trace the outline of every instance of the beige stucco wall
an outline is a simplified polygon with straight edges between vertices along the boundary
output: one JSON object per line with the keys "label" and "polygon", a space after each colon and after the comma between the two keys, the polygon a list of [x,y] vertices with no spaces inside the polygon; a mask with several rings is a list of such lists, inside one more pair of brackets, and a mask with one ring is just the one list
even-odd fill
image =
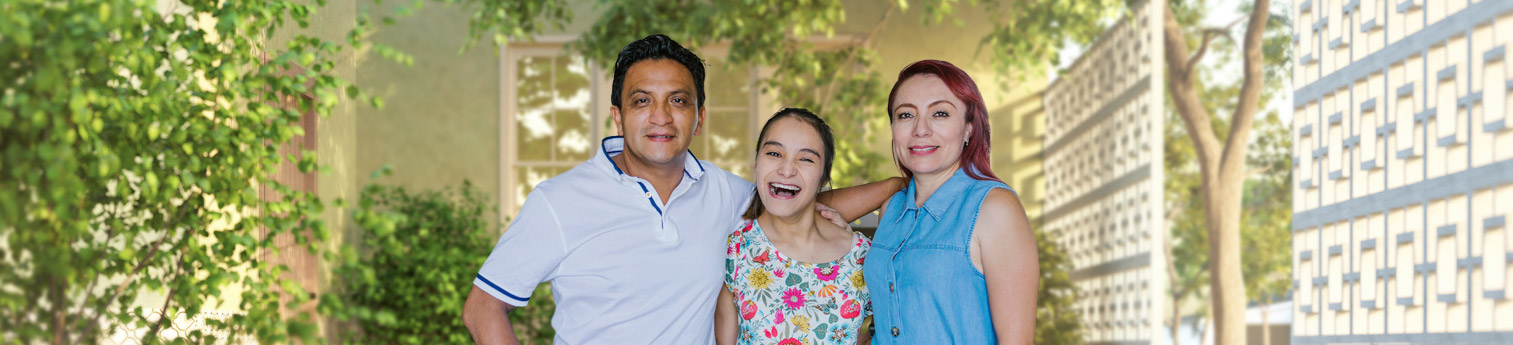
{"label": "beige stucco wall", "polygon": [[[366,105],[359,106],[355,128],[358,133],[354,153],[355,167],[361,174],[353,181],[359,185],[369,183],[368,173],[387,165],[393,167],[393,175],[375,182],[417,189],[436,189],[461,185],[465,179],[491,197],[489,201],[497,204],[499,148],[499,60],[491,40],[482,40],[472,49],[458,54],[468,40],[467,11],[459,6],[429,4],[410,16],[398,18],[393,26],[382,26],[370,37],[373,42],[389,45],[413,57],[413,66],[405,66],[382,57],[372,50],[366,51],[356,57],[357,83],[364,91],[383,98],[386,106],[380,110]],[[378,4],[363,0],[359,6],[372,6],[373,13],[388,13],[405,2],[390,1]]]}

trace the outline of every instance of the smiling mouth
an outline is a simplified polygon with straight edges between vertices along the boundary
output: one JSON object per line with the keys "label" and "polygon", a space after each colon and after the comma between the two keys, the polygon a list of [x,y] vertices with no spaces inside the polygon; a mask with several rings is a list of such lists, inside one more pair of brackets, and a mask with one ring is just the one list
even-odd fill
{"label": "smiling mouth", "polygon": [[793,199],[802,188],[795,185],[779,183],[774,182],[769,184],[769,194],[774,197],[780,199]]}
{"label": "smiling mouth", "polygon": [[932,153],[936,151],[940,146],[925,146],[921,145],[919,146],[914,146],[910,147],[910,153],[914,155],[927,155]]}
{"label": "smiling mouth", "polygon": [[671,142],[675,136],[672,135],[647,135],[646,137],[652,141],[661,142]]}

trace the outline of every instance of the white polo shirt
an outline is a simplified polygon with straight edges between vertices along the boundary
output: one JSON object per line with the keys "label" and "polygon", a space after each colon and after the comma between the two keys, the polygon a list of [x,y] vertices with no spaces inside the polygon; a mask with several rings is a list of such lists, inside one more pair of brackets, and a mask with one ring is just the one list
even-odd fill
{"label": "white polo shirt", "polygon": [[537,185],[478,273],[473,285],[512,306],[525,306],[538,283],[550,280],[556,307],[552,322],[558,344],[713,344],[713,312],[723,280],[726,237],[750,202],[754,185],[742,178],[686,153],[684,176],[664,205],[648,181],[625,174],[609,157],[622,153],[625,139],[617,136],[602,139],[600,152],[585,163]]}

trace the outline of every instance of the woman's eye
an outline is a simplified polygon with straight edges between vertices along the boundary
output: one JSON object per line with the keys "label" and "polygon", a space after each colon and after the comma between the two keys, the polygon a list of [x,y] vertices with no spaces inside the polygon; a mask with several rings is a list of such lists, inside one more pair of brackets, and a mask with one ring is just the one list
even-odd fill
{"label": "woman's eye", "polygon": [[947,117],[950,115],[949,114],[943,111],[937,111],[932,115],[935,117]]}
{"label": "woman's eye", "polygon": [[900,119],[912,118],[914,114],[907,112],[901,112],[896,116]]}
{"label": "woman's eye", "polygon": [[810,158],[803,158],[799,160],[810,163],[814,163],[816,161]]}
{"label": "woman's eye", "polygon": [[774,151],[767,151],[769,152],[765,152],[765,155],[773,157],[778,157],[782,156],[778,153]]}

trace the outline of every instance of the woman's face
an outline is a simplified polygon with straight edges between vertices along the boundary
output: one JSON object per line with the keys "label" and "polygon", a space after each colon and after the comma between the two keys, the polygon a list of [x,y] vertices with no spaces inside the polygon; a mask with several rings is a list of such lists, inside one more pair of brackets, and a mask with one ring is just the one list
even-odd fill
{"label": "woman's face", "polygon": [[761,140],[754,171],[759,196],[767,213],[780,217],[787,217],[812,208],[823,179],[824,156],[825,148],[817,130],[797,118],[787,117],[775,121]]}
{"label": "woman's face", "polygon": [[901,165],[916,175],[928,175],[947,171],[954,172],[959,165],[959,161],[972,127],[966,120],[966,110],[964,102],[955,96],[940,78],[932,74],[920,74],[905,80],[899,87],[890,108],[893,152]]}

